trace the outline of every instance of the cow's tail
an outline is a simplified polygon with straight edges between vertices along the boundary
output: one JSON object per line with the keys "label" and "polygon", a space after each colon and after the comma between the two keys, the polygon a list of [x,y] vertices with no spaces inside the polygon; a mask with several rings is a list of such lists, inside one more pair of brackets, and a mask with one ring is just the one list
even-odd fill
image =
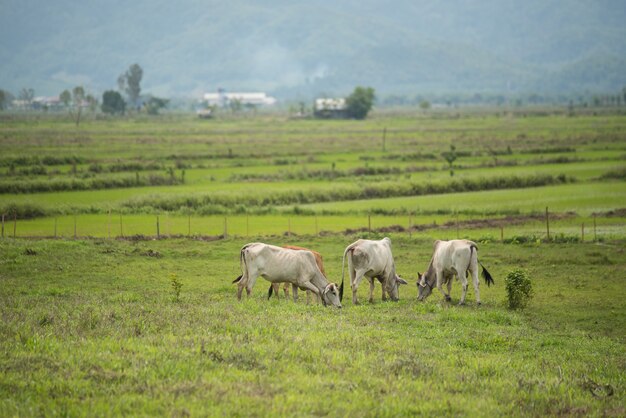
{"label": "cow's tail", "polygon": [[[349,252],[354,251],[354,247],[355,247],[354,243],[350,245],[349,245],[344,252],[342,260],[342,279],[341,284],[339,288],[339,291],[340,301],[342,301],[344,285],[345,265],[345,260],[346,256]],[[348,267],[351,268],[351,263],[352,262],[348,261]]]}
{"label": "cow's tail", "polygon": [[485,281],[488,287],[493,284],[495,284],[493,277],[491,275],[481,262],[478,259],[478,249],[476,245],[472,244],[470,248],[471,253],[474,249],[476,252],[476,257],[477,263],[481,266],[482,270],[481,274]]}
{"label": "cow's tail", "polygon": [[242,274],[239,276],[234,280],[233,280],[232,284],[240,282],[247,271],[247,267],[245,259],[244,252],[247,249],[248,245],[247,245],[243,247],[242,248],[240,252],[240,265],[242,270]]}
{"label": "cow's tail", "polygon": [[339,293],[340,301],[342,301],[343,296],[344,284],[345,266],[345,262],[346,254],[350,251],[352,250],[352,246],[348,246],[344,252],[342,259],[342,278],[341,283],[339,289]]}
{"label": "cow's tail", "polygon": [[479,263],[482,268],[482,275],[488,287],[489,286],[492,284],[495,284],[493,277],[491,275],[485,267],[479,262]]}

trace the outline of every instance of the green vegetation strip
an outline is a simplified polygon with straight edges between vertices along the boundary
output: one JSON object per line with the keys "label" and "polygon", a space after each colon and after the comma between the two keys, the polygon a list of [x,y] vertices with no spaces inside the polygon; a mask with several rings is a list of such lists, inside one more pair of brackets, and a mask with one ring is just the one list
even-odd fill
{"label": "green vegetation strip", "polygon": [[[453,283],[452,304],[443,303],[440,295],[434,294],[423,304],[416,301],[415,275],[426,267],[432,248],[432,241],[391,235],[398,272],[410,283],[400,291],[400,303],[381,302],[380,285],[376,284],[375,303],[353,306],[347,298],[341,311],[303,302],[266,300],[267,282],[259,279],[250,299],[237,303],[232,280],[240,274],[239,250],[246,240],[199,242],[188,240],[142,241],[96,241],[0,240],[0,351],[2,355],[1,416],[63,415],[234,416],[322,415],[327,416],[556,416],[565,415],[624,416],[626,302],[622,296],[626,265],[623,245],[571,244],[541,244],[525,245],[479,244],[479,256],[495,278],[495,287],[481,286],[482,307],[476,308],[471,287],[466,307],[455,306],[460,296],[460,283]],[[333,237],[300,240],[274,237],[272,243],[302,245],[322,252],[330,280],[340,280],[342,250],[357,237]],[[537,292],[525,311],[510,311],[505,306],[504,276],[514,268],[525,268]],[[366,301],[368,286],[359,287],[359,298]]]}

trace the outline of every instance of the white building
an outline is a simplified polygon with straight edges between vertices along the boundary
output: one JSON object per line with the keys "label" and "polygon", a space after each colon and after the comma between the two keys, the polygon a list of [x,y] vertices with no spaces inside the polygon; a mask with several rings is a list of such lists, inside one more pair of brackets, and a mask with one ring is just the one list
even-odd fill
{"label": "white building", "polygon": [[315,100],[314,107],[314,113],[316,117],[323,118],[333,118],[338,119],[347,117],[347,111],[346,102],[345,98],[319,98]]}
{"label": "white building", "polygon": [[203,97],[205,102],[209,105],[215,105],[224,107],[229,105],[232,102],[237,101],[243,105],[251,105],[255,106],[272,105],[276,103],[276,99],[262,92],[230,92],[220,91],[216,93],[206,93]]}

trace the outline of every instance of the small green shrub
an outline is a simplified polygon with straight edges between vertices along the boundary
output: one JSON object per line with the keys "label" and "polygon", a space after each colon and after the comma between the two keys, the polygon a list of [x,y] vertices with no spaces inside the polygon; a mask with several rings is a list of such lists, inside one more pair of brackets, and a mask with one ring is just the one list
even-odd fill
{"label": "small green shrub", "polygon": [[522,309],[526,307],[532,298],[533,292],[532,283],[526,271],[522,269],[516,269],[508,273],[505,279],[506,289],[509,309]]}
{"label": "small green shrub", "polygon": [[173,295],[173,299],[176,303],[180,301],[180,296],[181,290],[183,285],[181,281],[180,281],[175,273],[171,273],[170,276],[170,281],[172,289]]}

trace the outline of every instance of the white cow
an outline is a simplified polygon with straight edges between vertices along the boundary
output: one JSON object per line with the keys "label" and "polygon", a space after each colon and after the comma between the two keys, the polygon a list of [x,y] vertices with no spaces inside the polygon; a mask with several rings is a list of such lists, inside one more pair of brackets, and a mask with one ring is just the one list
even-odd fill
{"label": "white cow", "polygon": [[329,282],[319,270],[314,255],[309,251],[287,249],[262,243],[249,243],[242,247],[240,254],[240,261],[243,274],[232,282],[238,284],[237,296],[240,301],[244,286],[249,296],[259,275],[272,283],[288,282],[292,284],[294,291],[294,297],[296,297],[298,288],[312,291],[316,295],[320,297],[324,305],[331,305],[341,308],[340,294],[337,285]]}
{"label": "white cow", "polygon": [[348,246],[344,252],[342,262],[342,282],[339,293],[343,293],[343,282],[345,261],[347,255],[353,304],[358,304],[357,295],[357,289],[364,276],[370,283],[370,290],[369,301],[373,303],[374,279],[381,281],[383,288],[383,300],[385,300],[385,292],[388,293],[390,298],[396,302],[399,298],[398,285],[408,283],[397,275],[391,249],[391,240],[386,237],[378,241],[360,239]]}
{"label": "white cow", "polygon": [[[443,295],[446,301],[450,301],[450,295],[452,284],[452,280],[455,275],[462,283],[462,295],[458,305],[464,305],[467,292],[468,284],[466,277],[468,270],[471,274],[475,291],[476,303],[480,305],[480,298],[478,274],[478,263],[483,269],[482,274],[488,287],[495,282],[489,273],[478,260],[478,250],[477,246],[474,242],[467,240],[457,240],[445,241],[437,240],[434,244],[434,250],[432,258],[424,275],[418,273],[418,300],[425,300],[432,292],[435,285]],[[446,283],[448,292],[447,295],[441,286]]]}

